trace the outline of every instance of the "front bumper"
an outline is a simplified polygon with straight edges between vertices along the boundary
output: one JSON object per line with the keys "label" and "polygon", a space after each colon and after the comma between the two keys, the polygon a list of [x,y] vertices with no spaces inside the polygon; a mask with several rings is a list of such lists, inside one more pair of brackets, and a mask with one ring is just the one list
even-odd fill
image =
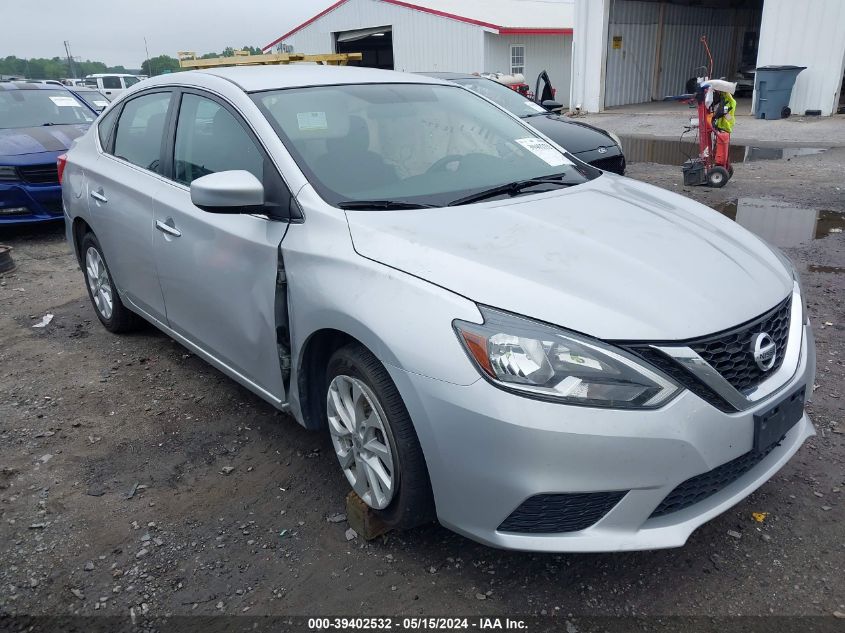
{"label": "front bumper", "polygon": [[[63,218],[61,191],[61,185],[28,185],[24,183],[1,183],[0,188],[0,225],[34,223],[59,220]],[[19,211],[9,214],[8,210],[26,209],[23,211]]]}
{"label": "front bumper", "polygon": [[[807,414],[788,432],[783,441],[755,466],[711,496],[682,510],[651,518],[652,512],[679,484],[748,453],[753,447],[754,415],[784,395],[806,385],[808,400],[812,391],[815,369],[815,351],[809,324],[802,332],[802,352],[795,375],[778,392],[740,413],[723,413],[687,390],[659,410],[643,411],[607,410],[550,403],[506,393],[481,379],[468,386],[454,385],[388,366],[415,424],[427,462],[440,522],[450,529],[491,546],[531,551],[582,552],[641,550],[682,546],[697,527],[733,506],[773,476],[815,431]],[[623,498],[592,526],[575,532],[534,534],[499,531],[501,523],[528,498],[542,494],[607,492],[627,491]]]}

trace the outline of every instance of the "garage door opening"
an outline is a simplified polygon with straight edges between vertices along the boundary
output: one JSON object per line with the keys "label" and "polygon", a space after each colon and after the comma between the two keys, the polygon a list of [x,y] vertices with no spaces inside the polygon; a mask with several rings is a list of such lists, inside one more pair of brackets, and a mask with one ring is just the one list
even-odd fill
{"label": "garage door opening", "polygon": [[390,70],[394,69],[392,38],[392,29],[389,25],[384,27],[370,28],[336,33],[335,49],[337,53],[362,53],[363,57],[360,62],[348,62],[352,65]]}
{"label": "garage door opening", "polygon": [[605,108],[662,100],[664,96],[684,94],[688,79],[701,75],[702,71],[710,62],[700,38],[705,34],[713,59],[713,77],[738,82],[737,96],[741,99],[738,111],[750,111],[763,5],[762,0],[674,0],[670,3],[647,0],[611,0],[608,24],[606,74],[604,102]]}

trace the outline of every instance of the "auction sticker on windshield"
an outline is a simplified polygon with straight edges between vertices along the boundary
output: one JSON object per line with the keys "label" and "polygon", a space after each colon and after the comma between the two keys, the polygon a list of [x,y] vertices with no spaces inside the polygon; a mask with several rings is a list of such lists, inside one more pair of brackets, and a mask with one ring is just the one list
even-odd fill
{"label": "auction sticker on windshield", "polygon": [[534,137],[516,139],[514,141],[523,147],[551,166],[571,165],[572,163],[559,151],[542,139]]}
{"label": "auction sticker on windshield", "polygon": [[49,96],[50,100],[58,107],[80,107],[80,105],[75,99],[71,97],[61,96]]}
{"label": "auction sticker on windshield", "polygon": [[325,112],[299,112],[297,115],[297,121],[299,129],[304,131],[321,130],[327,129],[327,118]]}

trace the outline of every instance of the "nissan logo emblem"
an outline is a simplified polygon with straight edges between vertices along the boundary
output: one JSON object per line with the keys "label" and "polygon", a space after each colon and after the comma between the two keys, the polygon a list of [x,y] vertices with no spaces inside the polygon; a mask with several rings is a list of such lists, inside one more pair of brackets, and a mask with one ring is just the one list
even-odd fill
{"label": "nissan logo emblem", "polygon": [[775,363],[777,355],[776,343],[768,333],[757,333],[752,337],[751,344],[751,352],[755,362],[761,371],[765,372],[771,370]]}

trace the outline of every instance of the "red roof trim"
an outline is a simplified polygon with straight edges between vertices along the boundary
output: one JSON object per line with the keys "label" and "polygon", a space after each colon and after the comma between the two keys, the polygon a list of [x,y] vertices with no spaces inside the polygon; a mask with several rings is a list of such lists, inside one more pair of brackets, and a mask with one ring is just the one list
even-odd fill
{"label": "red roof trim", "polygon": [[569,28],[523,28],[517,27],[513,28],[503,27],[499,29],[499,35],[516,35],[520,34],[527,35],[573,35],[573,29]]}
{"label": "red roof trim", "polygon": [[[539,28],[505,27],[426,7],[421,6],[402,0],[381,0],[390,4],[435,15],[494,30],[503,35],[571,35],[574,30],[570,28]],[[267,45],[261,50],[266,51],[285,39],[342,5],[349,0],[339,0],[321,12],[283,35]]]}

